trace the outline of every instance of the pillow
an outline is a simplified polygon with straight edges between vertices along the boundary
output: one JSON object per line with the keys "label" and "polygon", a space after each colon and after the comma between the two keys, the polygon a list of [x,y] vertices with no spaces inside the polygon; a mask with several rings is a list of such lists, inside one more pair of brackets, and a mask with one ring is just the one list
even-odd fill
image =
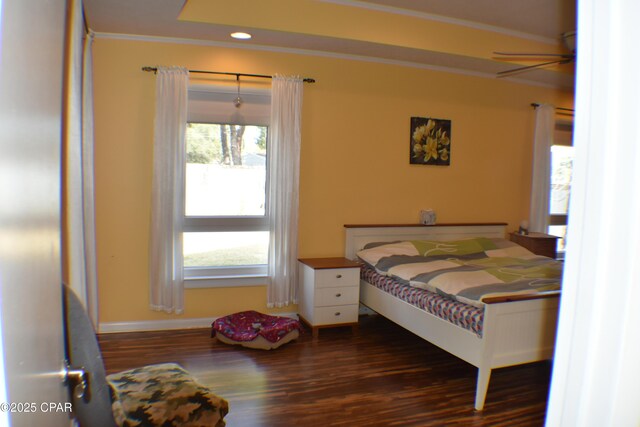
{"label": "pillow", "polygon": [[[381,260],[390,257],[404,257],[406,262],[419,262],[424,261],[418,258],[411,260],[405,257],[435,257],[442,259],[469,256],[476,254],[489,257],[514,257],[527,258],[537,256],[524,248],[512,242],[505,239],[478,237],[474,238],[444,241],[426,240],[416,240],[397,242],[374,242],[366,245],[364,249],[357,252],[358,257],[367,264],[375,268]],[[378,272],[385,274],[383,270]]]}
{"label": "pillow", "polygon": [[420,254],[415,246],[409,241],[402,242],[396,242],[379,244],[369,248],[358,251],[356,255],[366,263],[373,267],[383,258],[396,255],[419,256]]}

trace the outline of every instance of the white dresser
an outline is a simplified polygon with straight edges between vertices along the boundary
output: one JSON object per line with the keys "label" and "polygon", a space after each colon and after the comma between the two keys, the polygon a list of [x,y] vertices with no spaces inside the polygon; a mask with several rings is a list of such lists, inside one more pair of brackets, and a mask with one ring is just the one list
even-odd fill
{"label": "white dresser", "polygon": [[299,276],[301,281],[299,291],[299,314],[302,322],[306,324],[311,328],[313,338],[317,337],[319,328],[339,326],[350,326],[357,328],[359,300],[360,264],[356,262],[341,257],[339,258],[313,258],[299,259]]}

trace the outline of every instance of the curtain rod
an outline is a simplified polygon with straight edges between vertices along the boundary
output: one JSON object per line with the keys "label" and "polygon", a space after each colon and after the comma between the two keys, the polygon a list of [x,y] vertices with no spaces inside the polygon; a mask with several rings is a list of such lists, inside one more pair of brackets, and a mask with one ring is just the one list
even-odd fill
{"label": "curtain rod", "polygon": [[[242,76],[247,77],[262,78],[266,78],[270,79],[273,77],[269,75],[249,74],[243,73],[221,72],[212,71],[194,70],[188,70],[189,73],[214,74],[219,75],[223,75],[236,76],[237,79]],[[146,67],[142,67],[142,71],[151,72],[157,73],[157,67],[144,66]],[[307,83],[315,83],[315,79],[311,78],[303,78],[303,81]]]}
{"label": "curtain rod", "polygon": [[[573,113],[576,110],[567,108],[559,107],[555,107],[556,110],[565,111]],[[535,108],[539,107],[541,105],[537,103],[531,103],[531,106]]]}

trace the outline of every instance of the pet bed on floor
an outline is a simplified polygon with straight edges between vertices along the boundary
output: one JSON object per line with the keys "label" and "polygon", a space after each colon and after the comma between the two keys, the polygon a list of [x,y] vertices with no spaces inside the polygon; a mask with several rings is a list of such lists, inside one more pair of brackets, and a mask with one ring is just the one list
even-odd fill
{"label": "pet bed on floor", "polygon": [[253,311],[245,311],[218,318],[212,324],[212,332],[211,336],[216,338],[222,342],[228,344],[235,344],[250,348],[269,350],[277,348],[282,345],[296,339],[303,330],[298,320],[286,317],[272,316]]}

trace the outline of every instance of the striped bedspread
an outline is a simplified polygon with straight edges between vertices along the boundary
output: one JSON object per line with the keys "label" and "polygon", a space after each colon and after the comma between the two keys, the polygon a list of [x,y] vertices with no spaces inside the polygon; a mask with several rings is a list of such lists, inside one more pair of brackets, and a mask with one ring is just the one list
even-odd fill
{"label": "striped bedspread", "polygon": [[482,336],[484,311],[483,308],[474,307],[420,288],[413,287],[399,282],[391,277],[378,274],[374,269],[368,266],[364,266],[361,270],[361,279],[367,282],[381,290],[394,296],[408,303],[440,318],[472,332],[481,338]]}
{"label": "striped bedspread", "polygon": [[560,290],[563,264],[552,259],[535,255],[524,248],[504,239],[475,238],[455,241],[410,241],[375,244],[370,244],[358,253],[359,258],[374,268],[380,274],[388,276],[414,287],[425,289],[476,307],[482,307],[485,299],[492,297],[506,297],[518,295],[532,295]]}

